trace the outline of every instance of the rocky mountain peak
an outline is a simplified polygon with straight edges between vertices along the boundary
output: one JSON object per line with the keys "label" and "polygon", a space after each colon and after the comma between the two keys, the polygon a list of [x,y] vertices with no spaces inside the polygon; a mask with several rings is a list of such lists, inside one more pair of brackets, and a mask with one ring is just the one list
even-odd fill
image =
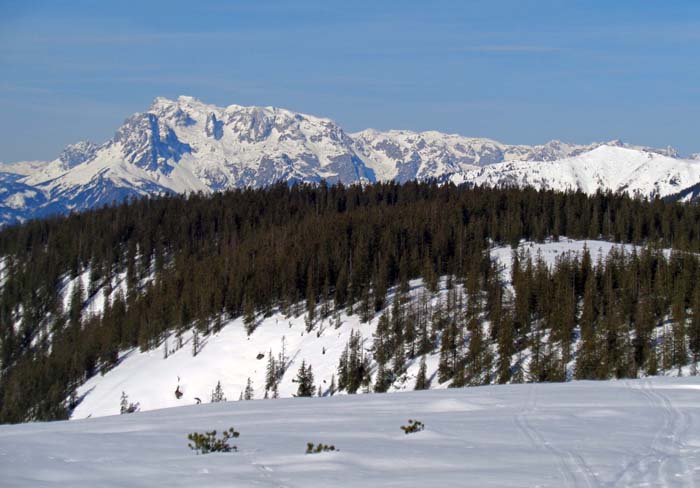
{"label": "rocky mountain peak", "polygon": [[[3,166],[17,183],[42,196],[36,208],[11,209],[1,214],[0,224],[23,219],[46,211],[44,207],[57,211],[78,210],[136,195],[149,195],[167,192],[216,191],[234,188],[266,186],[278,182],[321,181],[351,183],[393,180],[403,182],[415,179],[462,182],[473,182],[481,178],[485,184],[534,184],[549,188],[636,188],[638,193],[651,195],[678,190],[698,183],[700,177],[693,179],[698,165],[678,158],[678,152],[669,147],[660,149],[629,145],[619,140],[583,145],[553,140],[541,145],[510,145],[491,139],[467,137],[433,131],[387,130],[368,129],[349,135],[333,120],[274,107],[230,105],[220,108],[187,95],[174,99],[157,97],[146,111],[127,118],[111,140],[99,146],[88,141],[68,146],[55,162],[47,163],[21,163]],[[664,157],[664,174],[659,174],[659,165],[646,166],[619,182],[619,169],[648,160],[651,152]],[[598,168],[591,175],[577,179],[576,175],[585,175],[577,165]],[[601,147],[624,148],[630,152],[592,151]],[[13,196],[9,190],[0,197],[0,208]],[[575,158],[588,154],[592,156],[579,160]]]}
{"label": "rocky mountain peak", "polygon": [[89,141],[82,141],[77,143],[66,146],[60,154],[58,159],[62,161],[66,168],[71,168],[80,164],[94,157],[95,154],[99,146]]}

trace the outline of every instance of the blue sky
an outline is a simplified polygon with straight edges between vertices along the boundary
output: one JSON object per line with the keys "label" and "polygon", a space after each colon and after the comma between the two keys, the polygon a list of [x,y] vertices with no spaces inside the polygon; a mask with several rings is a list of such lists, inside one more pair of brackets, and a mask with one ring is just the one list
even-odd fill
{"label": "blue sky", "polygon": [[553,138],[580,143],[617,138],[633,143],[677,147],[684,153],[700,152],[700,1],[602,1],[544,0],[478,1],[261,1],[64,1],[0,0],[0,161],[54,158],[64,145],[83,139],[106,141],[129,114],[146,109],[154,97],[188,94],[214,104],[273,105],[333,118],[349,131],[367,128],[431,129],[492,138],[511,143],[542,143]]}

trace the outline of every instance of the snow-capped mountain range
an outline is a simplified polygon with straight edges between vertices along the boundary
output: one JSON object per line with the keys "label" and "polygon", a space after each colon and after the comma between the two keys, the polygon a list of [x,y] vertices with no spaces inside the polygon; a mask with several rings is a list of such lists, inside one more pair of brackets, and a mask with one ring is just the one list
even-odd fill
{"label": "snow-capped mountain range", "polygon": [[346,184],[378,181],[424,179],[488,185],[525,185],[562,190],[573,189],[594,192],[598,189],[629,192],[642,195],[693,199],[700,193],[700,159],[681,159],[673,148],[660,149],[628,145],[618,141],[580,145],[552,141],[539,146],[507,145],[490,139],[466,137],[432,131],[423,132],[366,130],[350,135],[332,120],[271,107],[213,106],[183,95],[175,100],[157,98],[147,111],[130,116],[110,140],[100,145],[82,142],[68,146],[55,161],[0,164],[0,224],[19,222],[35,217],[91,208],[134,196],[168,193],[207,192],[236,188],[265,186],[279,181],[298,182],[341,181]]}

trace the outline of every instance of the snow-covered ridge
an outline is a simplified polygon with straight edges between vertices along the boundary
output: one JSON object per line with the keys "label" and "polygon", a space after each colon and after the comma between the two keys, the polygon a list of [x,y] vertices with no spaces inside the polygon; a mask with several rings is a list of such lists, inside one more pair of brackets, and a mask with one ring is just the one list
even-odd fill
{"label": "snow-covered ridge", "polygon": [[136,196],[169,193],[208,192],[236,188],[266,186],[277,182],[320,181],[352,183],[394,180],[399,182],[430,179],[492,185],[533,185],[542,188],[628,191],[645,196],[681,195],[692,199],[699,190],[688,190],[700,182],[698,159],[682,160],[673,148],[658,149],[628,145],[618,141],[580,145],[552,141],[538,146],[510,145],[491,140],[430,131],[416,132],[402,130],[380,131],[369,129],[349,135],[333,120],[273,107],[218,106],[207,104],[192,97],[182,96],[174,100],[158,97],[145,112],[132,115],[117,130],[113,138],[100,145],[85,141],[68,146],[55,161],[0,164],[0,225],[58,212],[87,209]]}
{"label": "snow-covered ridge", "polygon": [[647,197],[665,197],[676,194],[700,182],[700,160],[683,160],[656,153],[627,148],[604,145],[576,156],[553,161],[526,161],[506,162],[464,172],[453,177],[455,183],[468,182],[481,185],[494,186],[510,185],[525,186],[563,191],[578,190],[591,194],[599,190],[609,190]]}

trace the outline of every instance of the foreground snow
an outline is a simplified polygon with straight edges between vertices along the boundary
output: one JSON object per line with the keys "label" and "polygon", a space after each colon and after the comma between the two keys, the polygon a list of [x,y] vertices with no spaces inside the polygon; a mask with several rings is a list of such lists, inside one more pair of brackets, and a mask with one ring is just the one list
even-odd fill
{"label": "foreground snow", "polygon": [[[693,377],[627,381],[513,385],[434,391],[322,398],[245,401],[194,406],[79,421],[0,426],[0,469],[3,487],[69,486],[73,487],[176,486],[239,487],[262,486],[280,487],[377,486],[410,487],[446,486],[503,487],[692,486],[700,481],[700,420],[700,379]],[[187,447],[187,433],[215,429],[221,431],[232,426],[241,432],[237,453],[197,455]],[[334,444],[341,452],[304,455],[306,442]],[[425,431],[406,436],[399,428],[411,417],[425,422]]]}

